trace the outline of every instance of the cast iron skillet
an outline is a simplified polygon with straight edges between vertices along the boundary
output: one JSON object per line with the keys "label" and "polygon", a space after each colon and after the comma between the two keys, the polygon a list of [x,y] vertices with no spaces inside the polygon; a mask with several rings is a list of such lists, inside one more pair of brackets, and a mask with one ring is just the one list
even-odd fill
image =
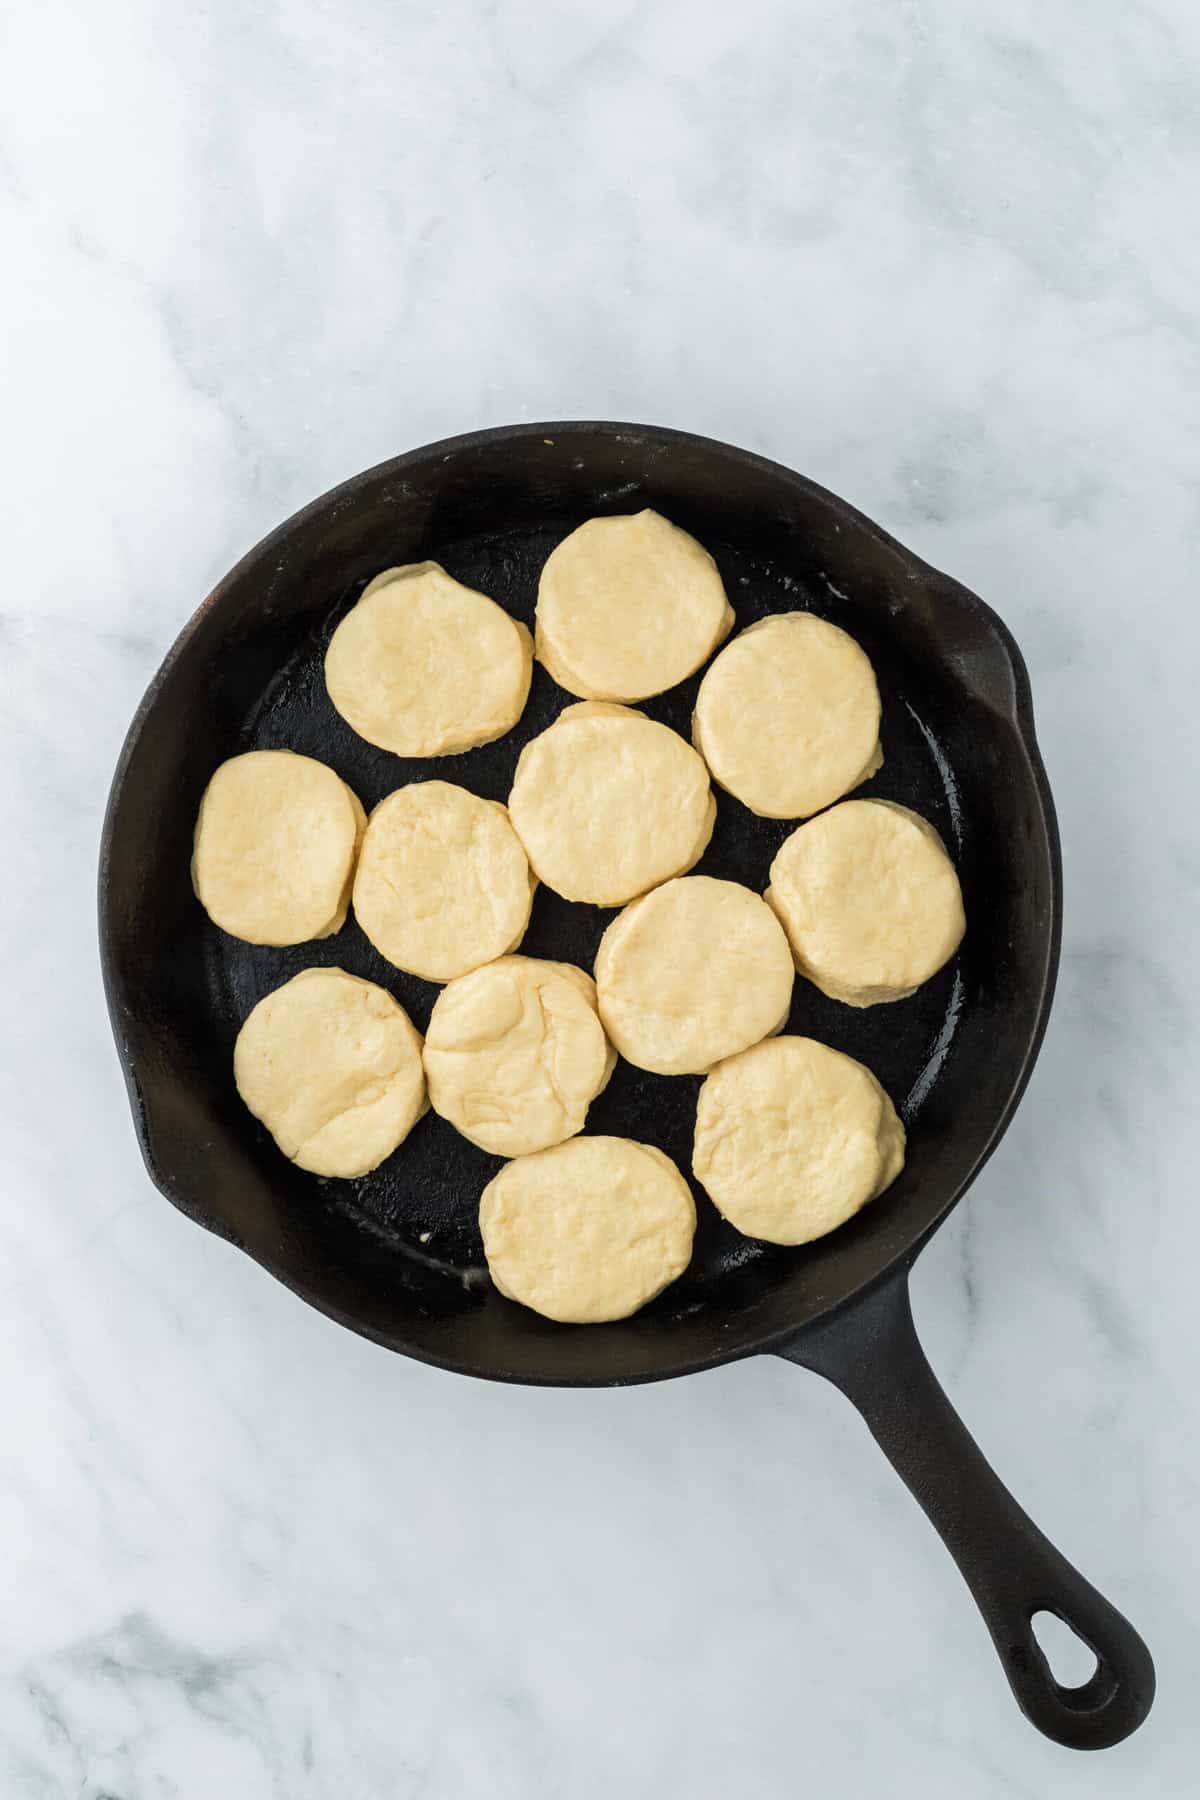
{"label": "cast iron skillet", "polygon": [[[1136,1631],[1049,1544],[992,1473],[931,1373],[913,1329],[906,1279],[916,1255],[994,1149],[1020,1097],[1042,1038],[1060,949],[1060,855],[1052,802],[1036,746],[1026,668],[1005,626],[978,598],[916,558],[848,505],[791,471],[741,450],[672,430],[569,422],[495,429],[431,445],[361,474],[310,505],[264,540],[218,585],[169,653],[134,719],[114,777],[100,864],[100,936],[109,1007],[143,1153],[153,1182],[188,1216],[242,1248],[310,1304],[380,1344],[465,1375],[556,1385],[622,1384],[686,1374],[753,1353],[774,1352],[826,1376],[846,1393],[947,1544],[983,1613],[1019,1705],[1043,1732],[1067,1746],[1100,1747],[1120,1741],[1146,1717],[1155,1687],[1152,1662]],[[591,1328],[559,1327],[499,1297],[485,1277],[475,1215],[479,1190],[498,1165],[431,1114],[381,1169],[357,1182],[319,1181],[287,1164],[236,1097],[230,1068],[234,1034],[256,1000],[308,963],[336,964],[386,984],[424,1028],[436,989],[381,962],[352,920],[334,939],[286,950],[249,947],[212,928],[190,891],[190,834],[201,792],[218,761],[248,747],[291,747],[330,762],[369,807],[405,780],[441,776],[503,800],[521,747],[567,699],[539,666],[524,720],[501,742],[432,763],[406,762],[360,741],[329,706],[322,679],[322,652],[335,623],[382,566],[433,557],[531,624],[538,573],[550,548],[583,518],[651,506],[696,534],[717,558],[741,627],[770,611],[807,607],[850,629],[871,655],[883,690],[885,767],[865,791],[909,803],[938,826],[961,870],[969,927],[959,958],[909,1001],[855,1012],[798,980],[789,1029],[822,1038],[868,1063],[897,1101],[909,1131],[908,1165],[894,1187],[839,1232],[803,1250],[780,1249],[739,1238],[698,1191],[700,1226],[692,1269],[632,1321]],[[688,1171],[697,1079],[649,1077],[621,1063],[588,1128],[653,1142]],[[757,819],[724,794],[712,843],[698,869],[761,889],[788,824]],[[540,889],[523,951],[589,965],[610,911],[568,903]],[[1062,1617],[1097,1654],[1096,1674],[1075,1690],[1057,1684],[1030,1628],[1040,1609]],[[686,733],[697,679],[645,708]]]}

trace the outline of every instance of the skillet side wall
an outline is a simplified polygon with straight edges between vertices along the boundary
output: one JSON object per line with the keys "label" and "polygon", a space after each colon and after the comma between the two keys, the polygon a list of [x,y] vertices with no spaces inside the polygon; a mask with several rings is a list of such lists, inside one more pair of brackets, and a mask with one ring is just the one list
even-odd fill
{"label": "skillet side wall", "polygon": [[[188,1215],[242,1247],[320,1310],[385,1345],[470,1374],[549,1383],[624,1382],[679,1374],[775,1344],[907,1259],[946,1213],[1000,1135],[1036,1055],[1052,991],[1059,932],[1059,865],[1053,813],[1034,743],[1026,677],[1011,637],[983,603],[912,556],[839,500],[784,469],[736,449],[669,431],[616,424],[507,427],[429,447],[368,472],[314,503],[253,550],[217,588],[175,645],[133,724],[114,782],[101,859],[101,943],[112,1018],[146,1161],[157,1186]],[[388,983],[423,1027],[434,991],[380,964],[353,925],[325,944],[263,954],[209,928],[190,891],[188,865],[195,806],[214,765],[239,749],[286,742],[333,763],[369,805],[402,780],[436,775],[503,798],[520,743],[545,725],[566,699],[539,670],[525,721],[513,740],[433,764],[407,765],[361,744],[331,712],[319,680],[321,649],[335,620],[380,566],[432,556],[529,619],[541,557],[581,518],[651,504],[714,550],[742,625],[766,611],[807,604],[853,631],[874,659],[884,695],[885,770],[864,792],[904,800],[934,819],[961,868],[969,934],[958,962],[912,1001],[853,1014],[798,981],[790,1028],[827,1038],[872,1066],[901,1106],[910,1129],[909,1164],[894,1188],[839,1233],[802,1251],[778,1251],[740,1241],[703,1200],[695,1269],[637,1319],[592,1332],[554,1326],[495,1296],[480,1268],[472,1205],[492,1166],[436,1120],[426,1120],[384,1169],[360,1184],[317,1183],[285,1162],[236,1099],[228,1059],[233,1033],[258,995],[311,961],[336,962]],[[658,1141],[684,1164],[697,1082],[665,1083],[622,1071],[589,1125]],[[721,794],[722,822],[700,869],[760,887],[788,824],[758,821]],[[608,914],[541,893],[525,950],[588,963]],[[686,733],[696,680],[646,708]]]}

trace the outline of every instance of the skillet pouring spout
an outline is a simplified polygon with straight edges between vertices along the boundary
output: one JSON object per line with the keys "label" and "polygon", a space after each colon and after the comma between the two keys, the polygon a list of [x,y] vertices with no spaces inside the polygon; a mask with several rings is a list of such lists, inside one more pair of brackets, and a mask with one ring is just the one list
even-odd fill
{"label": "skillet pouring spout", "polygon": [[[982,1614],[1018,1705],[1034,1725],[1052,1740],[1072,1749],[1105,1749],[1127,1738],[1147,1717],[1156,1691],[1151,1654],[1135,1629],[1048,1541],[995,1474],[958,1416],[927,1361],[913,1324],[906,1267],[779,1350],[780,1355],[827,1378],[855,1405],[875,1439],[950,1551]],[[1033,1617],[1043,1611],[1055,1614],[1093,1651],[1098,1665],[1088,1682],[1070,1689],[1057,1681],[1033,1632]]]}

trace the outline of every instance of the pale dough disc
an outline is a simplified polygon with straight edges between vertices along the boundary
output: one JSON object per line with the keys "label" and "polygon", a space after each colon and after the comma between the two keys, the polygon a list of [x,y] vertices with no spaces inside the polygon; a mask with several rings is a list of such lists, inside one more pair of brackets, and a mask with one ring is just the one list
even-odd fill
{"label": "pale dough disc", "polygon": [[879,740],[880,698],[871,662],[853,638],[833,624],[802,611],[772,615],[749,627],[721,651],[701,682],[693,719],[693,739],[716,781],[758,816],[796,819],[818,812],[874,774],[883,763]]}
{"label": "pale dough disc", "polygon": [[586,973],[572,965],[507,955],[449,983],[438,997],[429,1020],[424,1056],[432,1106],[468,1139],[490,1153],[514,1158],[561,1142],[582,1130],[590,1103],[606,1084],[616,1060],[597,1013],[594,983]]}
{"label": "pale dough disc", "polygon": [[590,701],[567,707],[550,727],[522,749],[508,803],[511,818],[538,879],[567,899],[605,906],[620,905],[695,865],[707,846],[717,814],[704,760],[676,732],[623,705]]}
{"label": "pale dough disc", "polygon": [[856,1060],[810,1038],[787,1036],[761,1043],[715,1067],[701,1087],[696,1116],[693,1170],[721,1213],[745,1235],[784,1245],[805,1244],[837,1228],[891,1183],[904,1165],[905,1133],[892,1102],[872,1073]]}
{"label": "pale dough disc", "polygon": [[772,864],[766,898],[784,925],[799,971],[829,996],[858,1008],[906,998],[943,966],[956,951],[966,926],[958,875],[936,830],[913,811],[886,800],[860,800],[841,803],[796,829],[783,843]]}
{"label": "pale dough disc", "polygon": [[697,1214],[690,1189],[675,1165],[658,1149],[615,1136],[580,1137],[508,1163],[484,1189],[480,1204],[480,1226],[491,1277],[501,1293],[547,1317],[565,1323],[597,1323],[629,1317],[677,1278],[690,1262]]}
{"label": "pale dough disc", "polygon": [[214,923],[230,934],[253,943],[278,947],[332,935],[345,921],[357,852],[367,822],[361,804],[346,784],[325,764],[295,752],[277,750],[247,752],[219,765],[203,795],[195,827],[191,869],[194,891]]}
{"label": "pale dough disc", "polygon": [[526,703],[533,666],[530,632],[488,597],[455,581],[435,562],[426,562],[390,569],[375,578],[333,633],[325,658],[325,680],[333,705],[359,735],[373,744],[402,756],[429,757],[459,752],[499,738],[516,724]]}
{"label": "pale dough disc", "polygon": [[667,690],[697,670],[732,628],[734,616],[715,562],[696,540],[650,509],[637,514],[590,519],[570,534],[548,557],[539,584],[534,653],[559,685],[582,698],[636,701]]}
{"label": "pale dough disc", "polygon": [[402,787],[379,803],[368,820],[353,891],[354,916],[376,949],[398,968],[435,981],[448,981],[516,948],[528,925],[535,882],[505,807],[450,783],[431,781]]}
{"label": "pale dough disc", "polygon": [[700,1073],[782,1028],[790,1007],[795,971],[785,935],[764,901],[739,884],[700,875],[672,880],[626,907],[606,929],[595,961],[600,1016],[617,1050],[634,1066],[660,1074]]}
{"label": "pale dough disc", "polygon": [[309,968],[264,997],[249,1015],[238,1034],[234,1057],[235,1082],[243,1101],[271,1133],[282,1152],[302,1168],[321,1175],[349,1178],[368,1173],[396,1149],[427,1108],[420,1036],[401,1007],[383,988],[335,968]]}

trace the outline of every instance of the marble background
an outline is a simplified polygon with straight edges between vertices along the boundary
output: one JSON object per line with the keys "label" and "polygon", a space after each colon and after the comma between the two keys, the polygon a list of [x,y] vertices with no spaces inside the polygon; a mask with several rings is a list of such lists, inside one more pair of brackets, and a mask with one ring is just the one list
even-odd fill
{"label": "marble background", "polygon": [[[1163,1800],[1195,1781],[1200,1610],[1196,1158],[1200,853],[1191,780],[1198,754],[1200,16],[1189,0],[1081,7],[1064,0],[743,0],[737,5],[374,0],[11,0],[0,28],[2,483],[3,1205],[0,1215],[0,1790],[7,1800],[386,1800],[807,1793]],[[132,709],[174,633],[216,577],[269,526],[339,478],[405,447],[480,424],[575,415],[670,422],[762,449],[827,483],[994,602],[1026,648],[1065,844],[1068,908],[1061,992],[1037,1075],[1004,1148],[918,1267],[914,1305],[932,1357],[985,1449],[1047,1530],[1140,1626],[1157,1655],[1161,1693],[1149,1726],[1121,1748],[1086,1759],[1044,1743],[1020,1718],[951,1563],[844,1403],[819,1381],[767,1360],[660,1387],[576,1395],[475,1385],[390,1357],[330,1325],[158,1199],[139,1163],[101,1000],[93,927],[94,855],[109,773]]]}

